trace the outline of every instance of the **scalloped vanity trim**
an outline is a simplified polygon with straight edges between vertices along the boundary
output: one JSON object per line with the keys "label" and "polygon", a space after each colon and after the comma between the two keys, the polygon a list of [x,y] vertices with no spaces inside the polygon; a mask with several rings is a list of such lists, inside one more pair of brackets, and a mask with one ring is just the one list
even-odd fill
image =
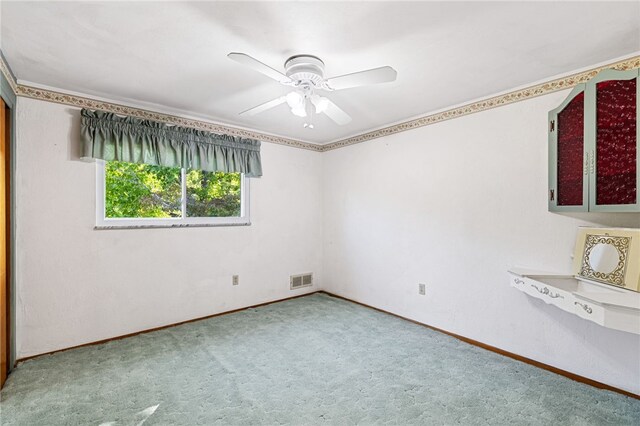
{"label": "scalloped vanity trim", "polygon": [[545,82],[523,89],[514,91],[433,114],[428,115],[373,131],[347,138],[323,145],[323,152],[361,143],[366,141],[425,126],[486,110],[570,88],[587,81],[604,69],[627,70],[640,68],[640,56],[636,56],[579,73]]}
{"label": "scalloped vanity trim", "polygon": [[483,111],[570,88],[587,81],[604,69],[627,70],[640,68],[640,55],[574,74],[496,96],[414,119],[326,144],[319,145],[301,141],[223,125],[213,122],[184,118],[179,116],[142,109],[76,95],[67,94],[17,83],[4,60],[0,55],[0,69],[16,94],[25,97],[83,108],[95,109],[152,120],[219,133],[256,139],[261,141],[319,152],[324,152],[364,142],[370,140],[406,131],[463,116]]}

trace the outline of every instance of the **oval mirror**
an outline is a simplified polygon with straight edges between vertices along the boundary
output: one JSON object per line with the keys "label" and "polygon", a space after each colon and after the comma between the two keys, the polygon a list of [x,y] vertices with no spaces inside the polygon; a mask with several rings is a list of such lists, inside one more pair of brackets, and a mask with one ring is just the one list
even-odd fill
{"label": "oval mirror", "polygon": [[614,271],[618,265],[619,261],[619,254],[617,249],[611,244],[600,243],[592,247],[590,252],[588,261],[593,271],[605,274],[608,274]]}

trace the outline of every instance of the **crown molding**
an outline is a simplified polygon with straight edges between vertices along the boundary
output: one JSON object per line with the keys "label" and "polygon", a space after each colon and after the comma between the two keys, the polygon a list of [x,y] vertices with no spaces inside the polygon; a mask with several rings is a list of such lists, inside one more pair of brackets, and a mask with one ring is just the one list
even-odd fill
{"label": "crown molding", "polygon": [[587,81],[604,69],[627,70],[640,68],[640,55],[634,56],[565,76],[541,82],[537,84],[430,114],[322,145],[302,141],[221,124],[216,122],[200,120],[121,104],[116,102],[61,92],[53,89],[33,86],[17,82],[3,56],[0,54],[0,70],[13,89],[16,95],[51,102],[82,108],[98,109],[110,112],[213,132],[255,139],[266,142],[319,152],[324,152],[337,149],[452,119],[571,88]]}
{"label": "crown molding", "polygon": [[129,116],[157,121],[169,124],[193,128],[210,132],[260,140],[260,141],[319,152],[323,151],[322,146],[306,142],[225,125],[213,122],[183,117],[173,114],[164,113],[122,104],[111,101],[92,98],[75,94],[65,93],[49,88],[37,87],[17,82],[4,57],[0,51],[0,70],[12,88],[16,96],[20,96],[50,102],[82,108],[96,109]]}
{"label": "crown molding", "polygon": [[322,150],[322,146],[297,140],[229,126],[213,122],[188,118],[139,108],[102,100],[40,88],[22,84],[17,84],[17,96],[25,97],[82,108],[99,110],[151,120],[173,125],[193,128],[210,132],[260,140],[260,141],[320,152]]}
{"label": "crown molding", "polygon": [[323,145],[323,152],[329,151],[402,132],[475,113],[525,100],[563,90],[571,88],[579,84],[584,83],[592,78],[601,71],[605,69],[628,70],[640,68],[640,56],[635,56],[621,60],[567,76],[550,80],[522,89],[513,91],[481,100],[465,104],[439,112],[423,116],[379,129],[336,141]]}
{"label": "crown molding", "polygon": [[9,84],[15,95],[18,91],[18,85],[16,80],[10,68],[3,55],[0,49],[0,71],[3,75]]}

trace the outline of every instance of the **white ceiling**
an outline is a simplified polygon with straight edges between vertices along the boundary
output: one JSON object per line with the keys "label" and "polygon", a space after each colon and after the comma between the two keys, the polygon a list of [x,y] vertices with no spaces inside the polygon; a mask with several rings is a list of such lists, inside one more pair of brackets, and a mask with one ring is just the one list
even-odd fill
{"label": "white ceiling", "polygon": [[[19,80],[129,103],[162,105],[159,109],[311,142],[325,143],[552,76],[640,51],[640,2],[391,2],[19,2],[1,1],[1,48]],[[228,52],[245,52],[281,71],[285,60],[294,54],[309,53],[324,59],[327,77],[388,65],[398,70],[397,82],[328,93],[329,97],[354,118],[350,124],[340,127],[323,116],[316,117],[315,130],[303,129],[304,118],[292,116],[285,104],[255,117],[239,117],[238,112],[287,93],[288,88],[226,58]]]}

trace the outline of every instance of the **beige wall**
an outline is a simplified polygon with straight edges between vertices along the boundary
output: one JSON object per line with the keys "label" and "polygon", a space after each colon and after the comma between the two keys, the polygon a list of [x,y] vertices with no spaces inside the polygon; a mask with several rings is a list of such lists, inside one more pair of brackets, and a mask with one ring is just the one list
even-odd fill
{"label": "beige wall", "polygon": [[[24,357],[299,294],[317,289],[321,281],[321,153],[264,143],[262,149],[264,177],[251,180],[251,226],[95,231],[95,164],[78,161],[79,109],[20,97],[18,107],[16,186],[17,310],[17,358]],[[293,291],[289,290],[289,275],[314,271],[315,287]],[[232,274],[240,274],[240,286],[231,286]]]}
{"label": "beige wall", "polygon": [[[636,393],[640,393],[640,336],[606,329],[531,298],[509,287],[506,270],[514,265],[569,273],[577,226],[583,225],[640,227],[640,214],[560,214],[547,212],[547,175],[546,114],[566,96],[565,91],[321,154],[263,143],[264,177],[251,181],[252,227],[93,231],[95,212],[95,164],[78,161],[79,109],[25,98],[19,98],[16,184],[17,304],[17,349],[19,358],[298,294],[288,290],[289,274],[313,271],[317,282],[311,290],[323,289]],[[427,296],[418,296],[419,282],[427,283]],[[230,286],[232,274],[240,274],[240,286]]]}
{"label": "beige wall", "polygon": [[[547,211],[547,112],[558,105],[568,93],[564,91],[324,153],[323,161],[324,193],[324,286],[328,291],[618,387],[640,394],[640,336],[604,328],[531,298],[509,286],[506,270],[515,265],[571,274],[571,258],[579,225],[640,227],[640,213],[558,214]],[[418,296],[418,283],[426,283],[426,296]]]}

